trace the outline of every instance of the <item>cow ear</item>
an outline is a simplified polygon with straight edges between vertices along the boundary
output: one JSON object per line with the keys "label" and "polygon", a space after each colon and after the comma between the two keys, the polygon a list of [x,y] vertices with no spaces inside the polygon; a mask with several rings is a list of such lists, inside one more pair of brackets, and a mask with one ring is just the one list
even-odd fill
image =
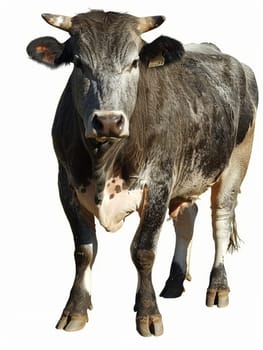
{"label": "cow ear", "polygon": [[59,42],[53,37],[40,37],[30,42],[27,48],[27,52],[30,58],[37,61],[37,62],[42,63],[50,67],[54,68],[58,66],[63,63],[68,63],[62,59],[63,55],[64,47],[65,45]]}
{"label": "cow ear", "polygon": [[147,67],[151,68],[156,67],[175,62],[180,60],[184,54],[185,51],[182,43],[176,40],[169,37],[164,36],[160,36],[151,43],[146,43],[141,50],[140,55],[141,60]]}

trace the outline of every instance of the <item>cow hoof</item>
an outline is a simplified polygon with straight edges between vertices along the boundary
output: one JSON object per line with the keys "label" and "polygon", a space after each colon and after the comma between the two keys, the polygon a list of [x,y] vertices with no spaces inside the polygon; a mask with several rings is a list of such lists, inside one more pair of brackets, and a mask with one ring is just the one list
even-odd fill
{"label": "cow hoof", "polygon": [[88,321],[88,316],[86,315],[72,315],[68,314],[68,315],[63,313],[63,314],[60,319],[56,326],[57,329],[62,329],[69,332],[81,330],[85,326]]}
{"label": "cow hoof", "polygon": [[181,296],[184,291],[184,287],[183,285],[185,278],[186,277],[181,268],[176,262],[172,262],[170,273],[168,280],[166,282],[165,286],[160,294],[161,297],[168,298],[176,298]]}
{"label": "cow hoof", "polygon": [[152,335],[159,336],[163,334],[163,327],[162,318],[160,314],[155,314],[157,315],[138,316],[137,314],[136,319],[136,328],[139,334],[145,337],[151,336]]}
{"label": "cow hoof", "polygon": [[164,288],[160,294],[161,297],[168,298],[177,298],[181,296],[184,291],[184,287],[182,285],[178,286],[168,282],[170,280],[168,280]]}
{"label": "cow hoof", "polygon": [[188,272],[187,271],[185,278],[187,281],[192,281],[192,277],[190,273]]}
{"label": "cow hoof", "polygon": [[209,289],[207,290],[206,299],[206,305],[209,307],[211,307],[215,305],[219,307],[226,307],[229,303],[229,290],[227,289]]}

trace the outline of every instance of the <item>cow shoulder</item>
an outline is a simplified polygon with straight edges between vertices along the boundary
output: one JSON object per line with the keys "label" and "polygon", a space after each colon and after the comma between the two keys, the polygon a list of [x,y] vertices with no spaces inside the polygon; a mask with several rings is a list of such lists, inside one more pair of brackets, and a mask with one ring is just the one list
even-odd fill
{"label": "cow shoulder", "polygon": [[[88,179],[92,178],[92,163],[91,158],[83,142],[83,138],[82,136],[77,113],[74,105],[71,88],[71,78],[70,78],[60,99],[53,124],[52,129],[52,136],[55,152],[58,159],[67,169],[70,174],[72,183],[77,186],[82,185],[87,185]],[[83,164],[87,165],[84,168]]]}

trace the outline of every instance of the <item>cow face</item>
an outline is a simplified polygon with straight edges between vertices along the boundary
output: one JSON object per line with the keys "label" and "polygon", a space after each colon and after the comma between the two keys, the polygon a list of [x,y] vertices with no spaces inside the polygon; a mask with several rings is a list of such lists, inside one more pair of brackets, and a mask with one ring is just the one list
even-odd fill
{"label": "cow face", "polygon": [[75,107],[82,120],[86,138],[94,138],[99,141],[116,140],[129,136],[129,121],[135,106],[137,95],[137,88],[139,77],[139,59],[152,68],[170,61],[174,51],[178,52],[171,43],[176,41],[162,37],[147,47],[141,38],[141,34],[158,26],[165,20],[160,16],[139,18],[126,14],[98,11],[93,11],[72,17],[44,14],[43,17],[49,24],[69,32],[70,37],[63,45],[55,39],[50,37],[39,38],[30,43],[27,49],[30,57],[51,67],[56,67],[63,63],[74,62],[74,68],[71,77],[71,89]]}

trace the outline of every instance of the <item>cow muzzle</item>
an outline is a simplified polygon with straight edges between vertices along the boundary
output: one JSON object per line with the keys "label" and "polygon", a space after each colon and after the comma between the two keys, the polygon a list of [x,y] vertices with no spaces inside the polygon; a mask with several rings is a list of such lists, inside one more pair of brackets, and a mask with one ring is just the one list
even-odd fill
{"label": "cow muzzle", "polygon": [[93,115],[91,119],[90,126],[89,130],[86,130],[86,138],[95,138],[99,141],[114,140],[119,140],[128,136],[129,136],[129,122],[127,116],[123,112],[117,111],[106,111],[98,110],[93,113]]}

